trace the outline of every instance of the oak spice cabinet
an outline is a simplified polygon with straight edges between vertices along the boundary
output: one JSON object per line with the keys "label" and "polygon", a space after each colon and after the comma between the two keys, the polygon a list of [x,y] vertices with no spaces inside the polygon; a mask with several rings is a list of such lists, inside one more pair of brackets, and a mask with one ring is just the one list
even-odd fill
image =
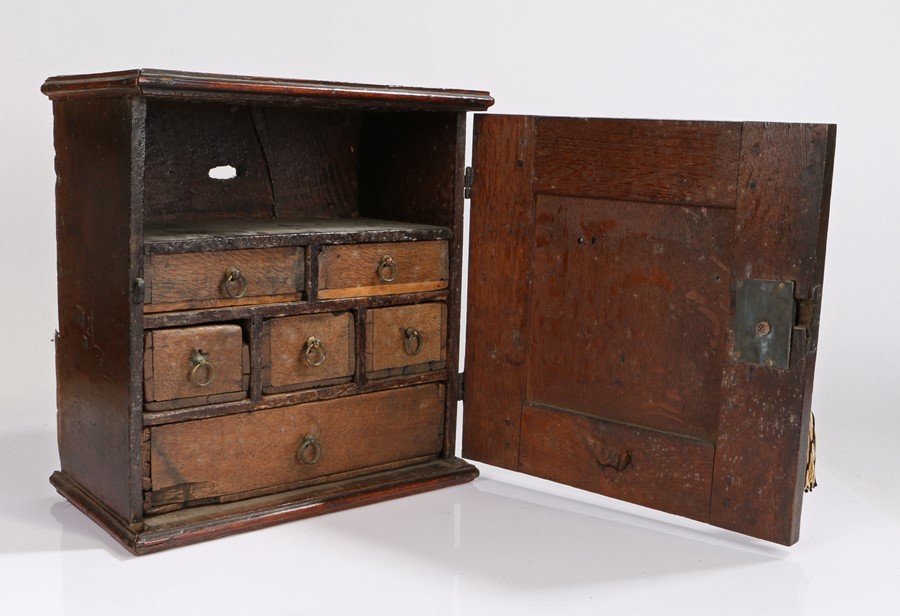
{"label": "oak spice cabinet", "polygon": [[[833,125],[587,119],[475,114],[472,169],[464,167],[467,112],[486,110],[494,101],[486,92],[405,88],[146,70],[49,78],[42,91],[53,100],[56,146],[59,331],[56,339],[60,468],[50,479],[56,489],[133,552],[139,554],[472,480],[478,469],[455,456],[457,400],[464,401],[463,456],[538,476],[783,544],[796,542],[809,453],[810,412],[835,134]],[[458,371],[465,198],[471,198],[465,379]]]}

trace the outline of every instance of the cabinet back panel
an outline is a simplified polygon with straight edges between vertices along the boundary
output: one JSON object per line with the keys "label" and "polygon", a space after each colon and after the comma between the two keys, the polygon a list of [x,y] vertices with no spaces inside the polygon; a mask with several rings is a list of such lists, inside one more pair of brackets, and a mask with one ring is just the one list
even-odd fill
{"label": "cabinet back panel", "polygon": [[456,189],[463,179],[456,160],[464,137],[460,135],[457,113],[418,112],[414,113],[371,113],[365,116],[362,133],[363,137],[360,164],[360,216],[453,227],[456,202]]}
{"label": "cabinet back panel", "polygon": [[196,104],[153,100],[148,104],[145,182],[145,221],[161,222],[239,218],[309,218],[355,216],[357,209],[360,112],[216,104]]}

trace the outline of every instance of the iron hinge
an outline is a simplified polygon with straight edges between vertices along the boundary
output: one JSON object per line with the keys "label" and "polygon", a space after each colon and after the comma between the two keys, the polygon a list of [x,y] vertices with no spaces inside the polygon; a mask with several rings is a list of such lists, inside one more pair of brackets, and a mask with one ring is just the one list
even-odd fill
{"label": "iron hinge", "polygon": [[463,401],[465,396],[465,372],[458,373],[457,388],[457,401]]}
{"label": "iron hinge", "polygon": [[806,329],[806,340],[807,354],[812,354],[817,352],[821,308],[822,292],[822,285],[815,285],[810,292],[810,298],[799,301],[798,312],[797,327]]}
{"label": "iron hinge", "polygon": [[143,278],[138,277],[134,279],[132,289],[133,303],[138,304],[143,304],[145,299],[145,282]]}
{"label": "iron hinge", "polygon": [[464,199],[471,199],[472,194],[472,190],[473,176],[474,174],[472,166],[466,166],[464,174]]}

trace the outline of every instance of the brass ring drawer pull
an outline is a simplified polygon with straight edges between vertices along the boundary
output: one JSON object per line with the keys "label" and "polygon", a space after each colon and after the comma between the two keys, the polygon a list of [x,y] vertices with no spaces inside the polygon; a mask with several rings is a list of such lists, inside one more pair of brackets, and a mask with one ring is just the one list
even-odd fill
{"label": "brass ring drawer pull", "polygon": [[304,354],[305,360],[310,367],[317,367],[322,365],[325,361],[327,357],[327,353],[321,340],[312,335],[306,342],[304,346]]}
{"label": "brass ring drawer pull", "polygon": [[307,435],[300,445],[297,451],[297,456],[299,460],[305,464],[310,465],[317,463],[320,459],[323,453],[323,448],[314,435]]}
{"label": "brass ring drawer pull", "polygon": [[416,355],[421,352],[423,344],[423,336],[417,329],[409,327],[405,330],[404,334],[405,338],[404,343],[405,352],[409,355]]}
{"label": "brass ring drawer pull", "polygon": [[231,266],[226,271],[223,286],[226,294],[233,299],[238,299],[242,298],[246,295],[248,288],[247,282],[238,268]]}
{"label": "brass ring drawer pull", "polygon": [[380,279],[385,282],[393,282],[397,277],[399,273],[399,266],[389,254],[382,257],[377,269],[377,274]]}
{"label": "brass ring drawer pull", "polygon": [[[191,358],[191,362],[193,366],[189,374],[189,379],[191,383],[199,387],[207,387],[215,380],[216,372],[214,366],[209,360],[209,355],[203,353],[199,350],[194,350]],[[201,376],[205,373],[205,378],[201,380]]]}

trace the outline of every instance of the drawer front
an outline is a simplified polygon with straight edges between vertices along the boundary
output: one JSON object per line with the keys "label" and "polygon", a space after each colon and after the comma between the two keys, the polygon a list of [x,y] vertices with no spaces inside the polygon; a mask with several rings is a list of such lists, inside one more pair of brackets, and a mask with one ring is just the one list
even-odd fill
{"label": "drawer front", "polygon": [[216,251],[192,253],[147,255],[145,290],[145,312],[290,301],[301,299],[304,283],[304,248],[280,248]]}
{"label": "drawer front", "polygon": [[[243,342],[241,326],[235,325],[210,325],[197,327],[148,331],[145,335],[144,378],[145,404],[153,410],[153,403],[182,399],[190,403],[218,402],[244,398],[247,388],[247,376],[249,372],[249,361],[246,346]],[[173,408],[168,404],[162,408]]]}
{"label": "drawer front", "polygon": [[264,324],[262,380],[264,393],[275,393],[299,388],[335,384],[351,380],[355,370],[356,355],[355,350],[354,321],[350,312],[305,315],[272,319]]}
{"label": "drawer front", "polygon": [[321,299],[327,299],[421,292],[446,288],[448,284],[448,244],[444,241],[423,241],[326,246],[322,248],[319,258],[319,279],[318,294]]}
{"label": "drawer front", "polygon": [[419,366],[422,370],[443,368],[446,360],[447,309],[445,304],[436,302],[423,304],[370,309],[367,314],[367,351],[366,366],[370,376],[376,376],[387,370],[389,374],[404,373],[404,368]]}
{"label": "drawer front", "polygon": [[216,418],[153,427],[150,431],[150,482],[149,509],[199,501],[203,502],[224,501],[290,489],[326,476],[337,479],[398,466],[437,455],[442,448],[444,387],[438,383]]}

